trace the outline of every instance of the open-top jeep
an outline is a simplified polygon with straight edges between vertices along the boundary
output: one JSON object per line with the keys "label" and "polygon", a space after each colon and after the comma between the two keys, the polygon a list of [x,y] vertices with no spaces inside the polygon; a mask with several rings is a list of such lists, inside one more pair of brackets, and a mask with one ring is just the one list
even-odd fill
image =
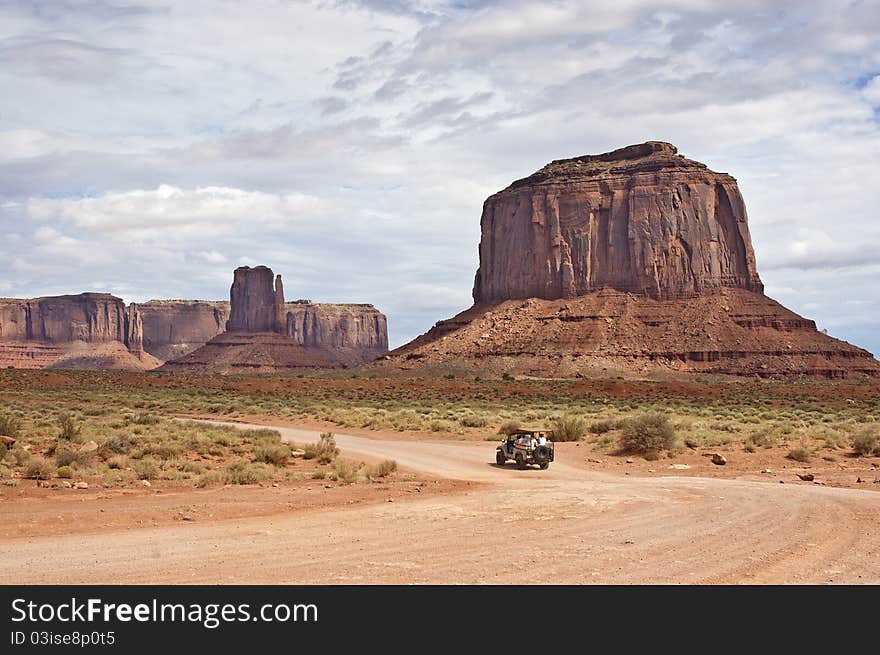
{"label": "open-top jeep", "polygon": [[539,430],[519,429],[504,438],[496,449],[496,465],[503,466],[509,460],[515,460],[518,469],[523,469],[529,465],[536,464],[545,470],[554,459],[554,445],[551,439],[554,433],[550,430]]}

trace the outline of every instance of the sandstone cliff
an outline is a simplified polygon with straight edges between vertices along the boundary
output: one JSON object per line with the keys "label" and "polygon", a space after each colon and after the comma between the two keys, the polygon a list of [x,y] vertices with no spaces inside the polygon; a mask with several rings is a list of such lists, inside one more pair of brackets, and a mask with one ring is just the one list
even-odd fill
{"label": "sandstone cliff", "polygon": [[291,338],[297,343],[305,346],[360,350],[377,357],[388,351],[386,316],[368,304],[317,304],[305,301],[284,303],[281,309],[283,320],[283,328],[282,333]]}
{"label": "sandstone cliff", "polygon": [[109,294],[85,293],[84,294],[28,299],[0,299],[0,340],[34,340],[49,343],[80,341],[91,343],[126,340],[126,309],[123,300]]}
{"label": "sandstone cliff", "polygon": [[675,147],[663,142],[650,142],[598,155],[555,161],[486,200],[481,220],[480,264],[473,292],[475,303],[488,303],[517,298],[569,298],[607,287],[660,299],[695,296],[724,286],[763,292],[748,231],[745,206],[734,177],[711,171],[704,165],[679,156]]}
{"label": "sandstone cliff", "polygon": [[158,364],[152,357],[144,357],[140,341],[139,326],[136,320],[130,324],[131,315],[122,300],[109,294],[85,293],[84,294],[26,299],[0,299],[0,366],[29,367],[126,368],[135,369],[150,368]]}
{"label": "sandstone cliff", "polygon": [[211,339],[224,331],[230,312],[230,302],[175,300],[152,300],[146,303],[132,304],[129,309],[136,313],[142,325],[142,341],[144,350],[159,359],[165,361],[183,356],[202,346]]}

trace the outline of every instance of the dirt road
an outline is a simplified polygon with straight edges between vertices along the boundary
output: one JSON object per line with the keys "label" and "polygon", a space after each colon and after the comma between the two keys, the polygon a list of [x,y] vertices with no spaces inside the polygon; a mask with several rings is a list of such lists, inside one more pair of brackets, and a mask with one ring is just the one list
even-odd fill
{"label": "dirt road", "polygon": [[[588,472],[559,460],[546,471],[495,467],[491,443],[391,441],[336,434],[344,455],[395,459],[403,467],[436,475],[487,483],[468,492],[334,510],[106,532],[98,535],[71,535],[6,541],[0,568],[0,579],[9,583],[731,583],[880,583],[880,494],[868,491],[688,477],[641,478]],[[318,438],[316,432],[279,428],[284,438],[302,442]]]}

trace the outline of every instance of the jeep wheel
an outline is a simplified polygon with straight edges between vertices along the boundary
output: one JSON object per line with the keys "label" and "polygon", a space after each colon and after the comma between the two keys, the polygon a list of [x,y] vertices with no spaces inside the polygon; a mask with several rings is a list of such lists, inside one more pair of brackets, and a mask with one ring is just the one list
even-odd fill
{"label": "jeep wheel", "polygon": [[543,462],[540,464],[540,468],[543,470],[547,469],[549,466],[549,462]]}
{"label": "jeep wheel", "polygon": [[541,462],[549,462],[551,458],[551,453],[550,448],[546,445],[539,445],[535,450],[533,456],[536,461]]}
{"label": "jeep wheel", "polygon": [[506,462],[506,458],[502,452],[500,451],[496,451],[496,464],[499,466],[504,466]]}
{"label": "jeep wheel", "polygon": [[518,453],[517,453],[515,457],[516,465],[518,469],[522,470],[526,468],[526,466],[524,458],[522,454]]}

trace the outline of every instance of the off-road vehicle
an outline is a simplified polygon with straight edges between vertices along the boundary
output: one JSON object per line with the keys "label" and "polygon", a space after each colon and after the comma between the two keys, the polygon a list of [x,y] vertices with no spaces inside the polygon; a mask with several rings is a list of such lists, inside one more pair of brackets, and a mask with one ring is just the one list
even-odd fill
{"label": "off-road vehicle", "polygon": [[508,460],[515,460],[518,469],[523,469],[530,465],[537,464],[542,469],[547,469],[554,458],[554,445],[551,439],[553,435],[552,430],[538,430],[520,429],[503,438],[500,444],[496,449],[496,464],[503,467]]}

